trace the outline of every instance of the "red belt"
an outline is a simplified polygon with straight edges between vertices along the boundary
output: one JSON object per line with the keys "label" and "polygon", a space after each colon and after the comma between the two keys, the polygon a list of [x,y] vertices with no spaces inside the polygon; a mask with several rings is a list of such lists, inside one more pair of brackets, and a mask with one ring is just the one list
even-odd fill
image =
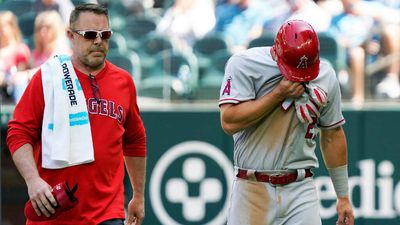
{"label": "red belt", "polygon": [[[275,173],[267,172],[260,172],[254,171],[254,176],[256,181],[269,183],[273,185],[285,185],[296,181],[297,177],[297,171],[280,173],[280,172]],[[243,179],[250,180],[252,179],[248,175],[249,170],[240,169],[239,168],[236,177]],[[305,173],[304,178],[307,178],[313,176],[313,172],[309,169],[305,169]]]}

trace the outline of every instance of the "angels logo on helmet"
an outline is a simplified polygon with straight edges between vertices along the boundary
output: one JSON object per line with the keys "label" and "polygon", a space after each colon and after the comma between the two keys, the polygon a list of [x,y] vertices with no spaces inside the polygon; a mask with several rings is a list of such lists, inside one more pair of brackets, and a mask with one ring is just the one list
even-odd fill
{"label": "angels logo on helmet", "polygon": [[308,59],[304,54],[300,59],[300,61],[297,67],[298,68],[306,69],[308,68],[308,64],[307,63]]}

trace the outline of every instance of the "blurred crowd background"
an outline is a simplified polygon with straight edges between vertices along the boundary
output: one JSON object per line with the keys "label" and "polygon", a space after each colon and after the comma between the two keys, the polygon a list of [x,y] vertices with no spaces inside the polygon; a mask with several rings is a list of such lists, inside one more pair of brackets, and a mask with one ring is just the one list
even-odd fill
{"label": "blurred crowd background", "polygon": [[68,23],[70,11],[78,4],[88,2],[100,3],[108,7],[113,35],[110,41],[110,50],[107,57],[113,63],[129,71],[135,81],[139,96],[157,98],[172,101],[214,101],[218,98],[226,61],[231,55],[252,47],[272,45],[277,31],[282,23],[289,19],[301,19],[310,23],[318,33],[320,41],[321,57],[331,63],[336,71],[342,88],[343,99],[361,107],[366,101],[398,101],[400,97],[400,0],[394,0],[191,0],[0,0],[0,90],[3,104],[16,104],[33,74],[44,61],[55,54],[70,54],[70,47],[65,35]]}

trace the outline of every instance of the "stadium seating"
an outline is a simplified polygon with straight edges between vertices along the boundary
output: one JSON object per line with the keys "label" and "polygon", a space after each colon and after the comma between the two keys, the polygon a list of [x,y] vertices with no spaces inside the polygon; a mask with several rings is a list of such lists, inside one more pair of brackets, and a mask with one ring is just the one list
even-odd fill
{"label": "stadium seating", "polygon": [[222,50],[213,54],[211,61],[212,61],[211,66],[204,75],[200,76],[199,79],[198,85],[195,92],[195,98],[198,99],[214,99],[214,100],[219,98],[219,93],[221,85],[223,80],[225,67],[226,63],[231,55],[228,51]]}
{"label": "stadium seating", "polygon": [[153,55],[158,53],[164,50],[173,49],[173,45],[171,41],[165,36],[158,34],[153,33],[149,33],[149,34],[145,36],[141,42],[142,44],[140,47],[141,52],[143,52],[148,55]]}
{"label": "stadium seating", "polygon": [[75,6],[80,4],[89,3],[93,3],[93,1],[91,0],[71,0],[71,1]]}
{"label": "stadium seating", "polygon": [[274,35],[265,33],[261,36],[250,41],[248,45],[248,48],[258,47],[267,46],[272,46],[274,43]]}
{"label": "stadium seating", "polygon": [[127,18],[126,19],[125,33],[128,37],[129,35],[129,40],[128,47],[132,50],[138,50],[140,47],[140,39],[144,38],[145,36],[156,29],[156,24],[155,20],[149,17],[141,17],[131,16]]}
{"label": "stadium seating", "polygon": [[144,74],[146,74],[150,73],[155,63],[156,57],[157,59],[156,55],[160,52],[166,50],[173,50],[173,45],[171,41],[166,37],[155,33],[149,33],[141,39],[139,41],[139,46],[137,50],[138,53],[141,59],[142,70]]}
{"label": "stadium seating", "polygon": [[28,12],[31,12],[33,9],[34,0],[12,0],[6,1],[5,2],[0,4],[0,11],[10,10],[11,11],[16,15],[19,17],[21,15]]}
{"label": "stadium seating", "polygon": [[179,52],[168,50],[164,50],[155,55],[155,63],[151,71],[142,78],[139,91],[139,95],[149,97],[168,99],[174,99],[191,98],[191,91],[197,86],[198,74],[197,62],[194,55],[185,55]]}
{"label": "stadium seating", "polygon": [[211,33],[195,41],[193,48],[194,53],[199,54],[206,55],[204,56],[209,56],[218,51],[223,50],[227,50],[228,46],[224,38],[220,35],[216,33]]}
{"label": "stadium seating", "polygon": [[202,75],[206,73],[208,68],[210,68],[212,63],[211,59],[214,53],[221,51],[228,51],[228,44],[224,38],[223,37],[223,36],[217,33],[211,33],[196,41],[193,46],[193,52],[196,56],[198,59],[199,72],[201,76]]}
{"label": "stadium seating", "polygon": [[23,36],[25,37],[29,37],[33,35],[34,33],[34,27],[35,19],[37,14],[36,13],[32,11],[33,12],[26,12],[21,15],[18,15],[18,23],[21,30]]}
{"label": "stadium seating", "polygon": [[107,55],[107,59],[112,63],[124,69],[130,73],[135,82],[136,86],[140,86],[141,76],[141,70],[140,59],[136,53],[132,51],[126,51],[122,53],[118,52],[111,52]]}
{"label": "stadium seating", "polygon": [[28,45],[29,49],[31,49],[31,50],[35,48],[34,38],[33,35],[32,36],[26,37],[25,36],[23,40],[24,42],[24,43]]}
{"label": "stadium seating", "polygon": [[125,37],[121,34],[117,32],[113,32],[111,39],[109,39],[109,48],[110,52],[115,52],[122,53],[128,50],[128,49]]}
{"label": "stadium seating", "polygon": [[340,71],[340,70],[345,68],[346,67],[345,56],[345,52],[343,48],[338,44],[336,39],[330,34],[326,32],[320,32],[322,33],[318,33],[318,37],[320,44],[320,57],[325,59],[329,61],[332,65],[335,70],[336,71]]}
{"label": "stadium seating", "polygon": [[[177,50],[174,46],[174,44],[166,35],[158,34],[155,31],[159,20],[165,12],[165,10],[174,4],[174,0],[167,0],[159,4],[160,8],[144,8],[145,12],[141,12],[136,14],[129,8],[122,4],[121,0],[114,1],[98,1],[108,6],[110,17],[110,25],[114,33],[109,45],[110,49],[109,56],[111,60],[121,65],[135,75],[135,79],[137,83],[153,76],[161,71],[157,63],[162,52],[173,52]],[[198,81],[195,91],[196,98],[214,98],[217,89],[219,89],[223,74],[226,60],[230,55],[230,43],[220,34],[212,32],[201,38],[194,41],[192,49],[196,63],[196,69],[195,73]],[[33,49],[33,43],[34,21],[36,15],[33,10],[35,0],[0,0],[0,10],[11,10],[18,16],[19,24],[25,42]],[[322,59],[325,59],[331,63],[336,72],[348,70],[345,55],[345,51],[337,42],[336,37],[329,33],[318,33],[320,44],[320,54]],[[274,34],[267,33],[263,33],[261,37],[251,40],[247,46],[248,48],[264,46],[271,46],[274,42]],[[375,76],[367,76],[365,81],[367,89],[372,93],[376,85]],[[366,67],[366,74],[376,73],[378,66],[374,64]],[[71,0],[74,5],[89,2],[94,2],[91,0]],[[170,76],[176,79],[176,74],[171,74],[163,68],[162,74]],[[133,51],[133,57],[129,54],[122,59],[125,52]],[[118,56],[121,62],[114,58]],[[135,66],[128,66],[133,63]],[[173,70],[180,70],[178,67]],[[151,82],[148,79],[145,83]],[[343,91],[347,87],[342,87]],[[347,83],[350,85],[351,80]]]}
{"label": "stadium seating", "polygon": [[152,19],[144,17],[136,17],[132,16],[127,18],[127,24],[130,25],[126,27],[126,31],[134,38],[140,38],[144,36],[150,32],[155,30],[156,26],[156,23]]}

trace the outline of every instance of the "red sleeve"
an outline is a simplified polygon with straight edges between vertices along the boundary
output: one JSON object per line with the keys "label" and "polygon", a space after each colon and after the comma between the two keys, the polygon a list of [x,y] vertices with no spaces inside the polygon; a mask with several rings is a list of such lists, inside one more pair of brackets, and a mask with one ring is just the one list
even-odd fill
{"label": "red sleeve", "polygon": [[7,137],[6,141],[8,146],[12,155],[18,148],[27,143],[33,146],[41,139],[41,132],[44,108],[44,100],[42,83],[41,78],[41,70],[39,70],[33,77],[29,83],[23,95],[14,110],[13,117],[8,124],[8,130]]}
{"label": "red sleeve", "polygon": [[139,110],[137,102],[136,90],[132,80],[129,77],[129,81],[130,97],[130,107],[124,124],[125,132],[123,138],[123,152],[125,156],[131,156],[146,157],[146,138],[145,129],[142,120],[140,116]]}

